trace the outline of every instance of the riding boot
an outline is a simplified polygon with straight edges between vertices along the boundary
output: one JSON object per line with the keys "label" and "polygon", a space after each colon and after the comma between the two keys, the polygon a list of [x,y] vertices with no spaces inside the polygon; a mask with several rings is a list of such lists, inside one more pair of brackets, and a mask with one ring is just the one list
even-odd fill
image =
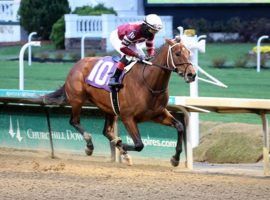
{"label": "riding boot", "polygon": [[113,75],[110,79],[108,85],[111,86],[120,86],[121,84],[119,81],[120,75],[122,74],[123,70],[118,68],[117,67]]}

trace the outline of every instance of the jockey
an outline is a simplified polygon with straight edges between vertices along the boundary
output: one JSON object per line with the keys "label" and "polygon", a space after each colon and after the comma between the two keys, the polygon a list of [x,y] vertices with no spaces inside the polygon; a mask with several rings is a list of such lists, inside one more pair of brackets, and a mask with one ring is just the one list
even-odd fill
{"label": "jockey", "polygon": [[[117,68],[114,73],[109,82],[108,86],[120,86],[119,78],[126,65],[131,61],[133,57],[135,57],[141,60],[146,60],[154,56],[155,52],[154,45],[154,40],[155,34],[161,30],[163,26],[160,17],[155,14],[148,14],[142,22],[133,23],[129,23],[118,26],[117,29],[112,32],[110,36],[110,41],[113,47],[121,54],[121,58],[117,65]],[[139,45],[145,41],[147,53],[147,57],[142,50]]]}

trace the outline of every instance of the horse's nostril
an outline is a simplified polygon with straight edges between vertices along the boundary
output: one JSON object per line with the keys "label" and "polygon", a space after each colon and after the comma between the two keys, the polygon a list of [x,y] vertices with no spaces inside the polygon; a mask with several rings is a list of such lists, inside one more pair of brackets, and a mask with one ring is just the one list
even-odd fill
{"label": "horse's nostril", "polygon": [[196,73],[188,73],[187,76],[188,79],[192,81],[194,81],[196,76]]}
{"label": "horse's nostril", "polygon": [[193,78],[195,74],[196,77],[196,74],[189,73],[188,72],[187,77],[192,78]]}

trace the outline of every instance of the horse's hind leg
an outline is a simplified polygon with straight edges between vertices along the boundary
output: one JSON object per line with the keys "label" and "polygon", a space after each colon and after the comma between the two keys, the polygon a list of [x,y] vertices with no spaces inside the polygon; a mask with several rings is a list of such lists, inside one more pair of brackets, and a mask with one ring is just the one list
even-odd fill
{"label": "horse's hind leg", "polygon": [[81,125],[80,122],[80,116],[82,105],[72,105],[71,103],[72,108],[72,112],[70,120],[70,124],[81,134],[86,142],[86,147],[85,151],[87,155],[92,155],[94,148],[92,141],[92,138],[90,133],[87,133]]}

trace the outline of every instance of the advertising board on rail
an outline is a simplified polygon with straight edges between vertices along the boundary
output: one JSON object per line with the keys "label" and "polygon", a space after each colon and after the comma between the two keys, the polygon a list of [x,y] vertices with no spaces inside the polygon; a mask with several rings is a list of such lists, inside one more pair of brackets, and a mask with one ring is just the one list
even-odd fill
{"label": "advertising board on rail", "polygon": [[[36,105],[11,105],[0,104],[0,147],[9,147],[21,149],[50,150],[50,141],[49,132],[46,115],[43,107]],[[134,156],[168,159],[175,153],[177,134],[175,128],[167,127],[157,124],[148,122],[146,123],[139,124],[139,127],[145,147],[142,152],[135,152],[130,154]],[[85,142],[80,134],[69,124],[70,112],[70,108],[51,107],[53,108],[49,108],[51,129],[54,148],[56,152],[66,152],[71,153],[84,154]],[[82,125],[92,134],[94,146],[95,146],[94,155],[110,155],[110,149],[109,142],[105,136],[102,133],[104,122],[104,118],[97,108],[88,110],[83,110],[81,121]],[[49,91],[24,91],[24,92],[16,90],[0,90],[0,97],[32,97],[46,93]],[[132,144],[133,142],[131,138],[127,134],[127,132],[120,120],[118,124],[118,129],[119,135],[125,143]]]}

